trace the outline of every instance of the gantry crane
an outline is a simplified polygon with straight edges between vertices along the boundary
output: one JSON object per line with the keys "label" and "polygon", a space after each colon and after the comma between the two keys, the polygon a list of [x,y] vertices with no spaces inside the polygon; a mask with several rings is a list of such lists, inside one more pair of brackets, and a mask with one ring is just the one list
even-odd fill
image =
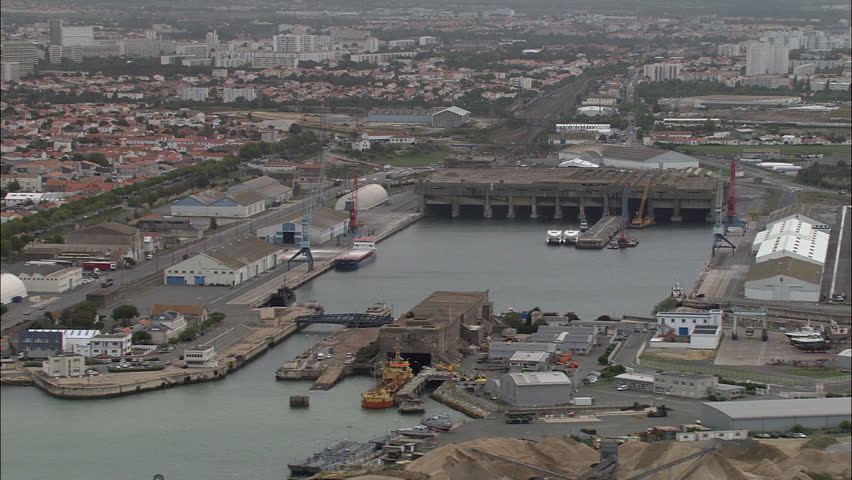
{"label": "gantry crane", "polygon": [[629,226],[631,228],[643,228],[652,225],[654,222],[653,214],[649,212],[649,216],[643,216],[648,198],[649,188],[651,183],[651,179],[649,179],[645,186],[639,209],[637,212],[635,217]]}
{"label": "gantry crane", "polygon": [[310,238],[312,219],[312,214],[314,203],[314,188],[312,187],[309,193],[309,197],[305,203],[306,207],[306,211],[301,223],[301,227],[300,250],[288,260],[288,271],[292,262],[300,256],[304,256],[307,260],[308,266],[308,271],[313,271],[314,264],[310,246]]}
{"label": "gantry crane", "polygon": [[723,212],[724,184],[721,167],[718,176],[716,197],[715,220],[713,231],[714,236],[711,255],[715,255],[716,250],[722,248],[730,248],[735,251],[736,246],[726,237],[727,231],[727,226],[723,218]]}

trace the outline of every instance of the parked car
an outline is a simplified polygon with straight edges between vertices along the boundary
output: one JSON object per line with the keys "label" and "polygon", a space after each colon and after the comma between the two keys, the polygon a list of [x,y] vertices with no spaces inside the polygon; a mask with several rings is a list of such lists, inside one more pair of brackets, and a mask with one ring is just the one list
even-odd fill
{"label": "parked car", "polygon": [[773,437],[769,434],[767,433],[758,433],[753,435],[754,438],[769,439]]}
{"label": "parked car", "polygon": [[785,435],[783,436],[786,438],[796,438],[800,439],[809,437],[805,434],[800,432],[792,432]]}
{"label": "parked car", "polygon": [[630,389],[630,386],[628,385],[622,384],[617,387],[617,391],[625,391]]}

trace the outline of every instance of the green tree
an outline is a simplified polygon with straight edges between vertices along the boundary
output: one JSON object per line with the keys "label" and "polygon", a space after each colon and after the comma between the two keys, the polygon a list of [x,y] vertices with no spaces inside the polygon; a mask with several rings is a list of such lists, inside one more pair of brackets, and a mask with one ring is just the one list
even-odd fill
{"label": "green tree", "polygon": [[185,329],[180,333],[178,337],[180,341],[188,341],[192,338],[197,334],[197,330],[193,327],[190,327]]}
{"label": "green tree", "polygon": [[125,319],[129,319],[135,317],[139,315],[138,309],[133,305],[126,304],[117,307],[112,311],[112,315],[114,319],[118,320]]}
{"label": "green tree", "polygon": [[677,306],[677,300],[670,296],[665,298],[659,302],[654,306],[652,311],[652,315],[655,315],[660,312],[664,312],[674,310]]}
{"label": "green tree", "polygon": [[20,191],[21,187],[18,181],[14,180],[15,181],[9,182],[6,186],[6,191],[11,192],[16,192]]}
{"label": "green tree", "polygon": [[147,332],[143,331],[139,331],[132,334],[131,339],[133,344],[142,344],[147,342],[151,340],[151,335]]}
{"label": "green tree", "polygon": [[63,310],[60,315],[59,324],[67,328],[76,329],[93,329],[97,314],[97,308],[93,302],[85,301]]}
{"label": "green tree", "polygon": [[292,123],[289,128],[288,131],[289,133],[294,135],[298,135],[302,133],[302,127],[300,124],[296,123]]}
{"label": "green tree", "polygon": [[89,161],[105,167],[110,166],[109,162],[104,154],[100,152],[92,152],[85,158]]}
{"label": "green tree", "polygon": [[44,239],[45,243],[56,244],[63,244],[65,243],[64,238],[61,234],[57,233],[44,237]]}

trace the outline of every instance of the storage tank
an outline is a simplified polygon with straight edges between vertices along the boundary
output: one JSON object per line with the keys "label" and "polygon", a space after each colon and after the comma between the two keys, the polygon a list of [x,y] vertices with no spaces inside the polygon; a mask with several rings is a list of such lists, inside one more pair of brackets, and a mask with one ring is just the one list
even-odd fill
{"label": "storage tank", "polygon": [[[362,211],[367,210],[383,203],[388,199],[388,193],[381,185],[375,184],[370,184],[359,188],[357,191],[358,211]],[[335,204],[335,210],[343,211],[347,210],[347,204],[352,200],[352,192],[340,197]]]}
{"label": "storage tank", "polygon": [[0,303],[5,304],[12,303],[14,298],[18,297],[23,298],[28,296],[27,291],[23,282],[16,276],[12,274],[5,273],[0,276]]}

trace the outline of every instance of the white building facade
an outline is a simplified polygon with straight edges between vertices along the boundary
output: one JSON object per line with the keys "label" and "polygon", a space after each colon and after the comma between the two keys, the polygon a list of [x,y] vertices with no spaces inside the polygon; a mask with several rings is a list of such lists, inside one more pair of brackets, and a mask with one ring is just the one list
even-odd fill
{"label": "white building facade", "polygon": [[131,333],[118,333],[114,334],[103,334],[92,337],[90,342],[91,348],[91,356],[95,356],[106,355],[112,357],[120,357],[129,354],[132,348],[131,341]]}

